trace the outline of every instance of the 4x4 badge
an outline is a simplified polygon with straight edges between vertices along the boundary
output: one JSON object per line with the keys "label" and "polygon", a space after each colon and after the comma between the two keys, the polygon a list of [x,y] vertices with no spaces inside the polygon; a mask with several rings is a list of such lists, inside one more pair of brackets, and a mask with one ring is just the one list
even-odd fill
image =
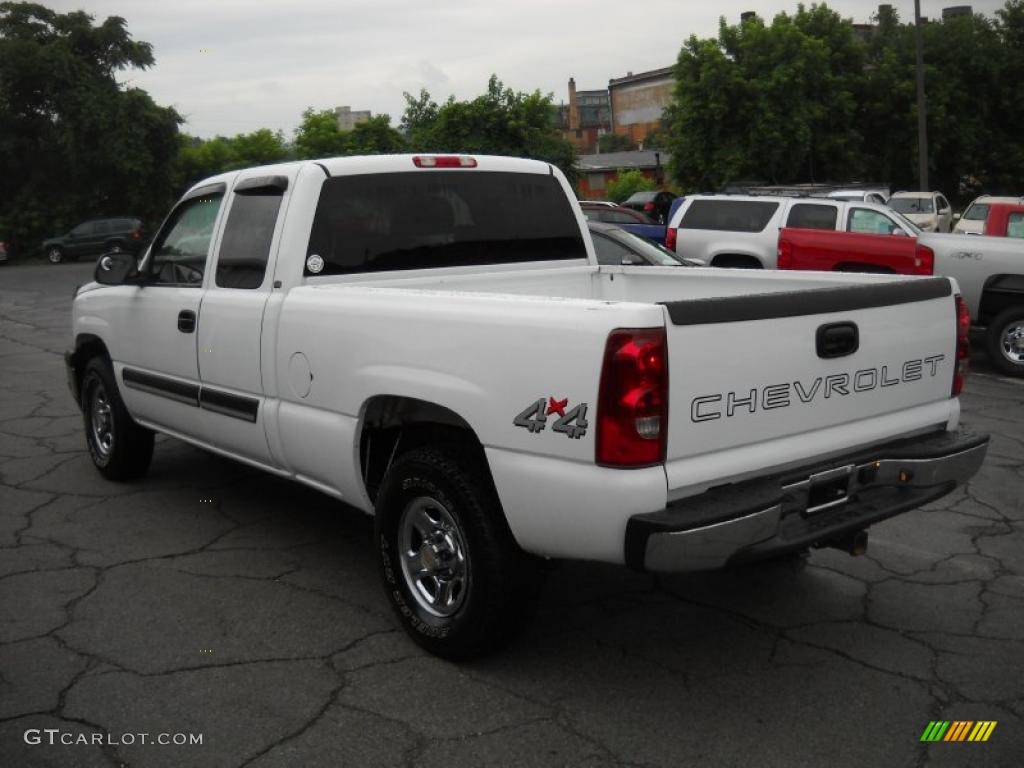
{"label": "4x4 badge", "polygon": [[515,417],[513,422],[515,426],[526,428],[533,434],[539,433],[545,429],[548,416],[556,413],[559,417],[552,427],[552,431],[564,434],[571,439],[580,439],[585,435],[589,425],[586,420],[587,404],[581,403],[571,409],[567,410],[569,402],[568,398],[557,400],[552,396],[535,400]]}

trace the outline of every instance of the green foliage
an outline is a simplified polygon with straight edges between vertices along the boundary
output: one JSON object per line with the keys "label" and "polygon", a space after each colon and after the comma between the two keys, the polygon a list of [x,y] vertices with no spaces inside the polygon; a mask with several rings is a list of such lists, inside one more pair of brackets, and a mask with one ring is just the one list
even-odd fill
{"label": "green foliage", "polygon": [[305,159],[339,156],[392,153],[404,151],[405,141],[402,135],[390,126],[390,117],[386,115],[375,116],[363,123],[357,124],[352,131],[344,132],[339,129],[334,112],[329,110],[319,111],[308,108],[303,114],[303,121],[295,132],[294,147],[296,156]]}
{"label": "green foliage", "polygon": [[628,136],[611,133],[607,133],[600,136],[598,140],[598,149],[602,153],[636,150],[637,147]]}
{"label": "green foliage", "polygon": [[656,188],[654,180],[648,178],[638,169],[624,170],[619,169],[615,180],[608,183],[606,192],[608,199],[617,203],[623,202],[636,192],[652,190]]}
{"label": "green foliage", "polygon": [[[769,25],[757,17],[731,27],[722,21],[717,39],[689,38],[682,47],[676,65],[676,91],[666,115],[666,147],[672,151],[672,174],[684,188],[717,189],[737,178],[762,178],[777,183],[864,178],[891,182],[895,187],[917,188],[917,140],[914,29],[890,9],[881,10],[875,30],[866,43],[855,36],[851,20],[844,19],[822,3],[798,6],[795,15],[778,14]],[[956,17],[923,26],[930,161],[930,186],[954,196],[967,196],[978,190],[1019,191],[1024,184],[1024,146],[1018,137],[1024,120],[1024,92],[1018,86],[1024,79],[1024,0],[1009,0],[993,21],[980,16]]]}
{"label": "green foliage", "polygon": [[143,90],[122,88],[115,80],[116,73],[128,67],[147,68],[155,62],[149,44],[132,40],[121,17],[111,17],[94,27],[92,15],[79,11],[61,14],[35,3],[0,2],[0,174],[5,186],[0,202],[0,227],[28,253],[40,239],[91,215],[136,214],[148,218],[162,214],[173,194],[174,159],[178,145],[177,132],[181,117],[172,109],[157,106]]}
{"label": "green foliage", "polygon": [[551,122],[552,98],[537,91],[528,94],[505,88],[496,75],[491,75],[486,92],[470,101],[460,102],[451,97],[442,105],[438,106],[424,89],[417,98],[405,93],[407,108],[400,123],[412,151],[433,152],[492,154],[539,159],[555,164],[572,180],[575,176],[575,151],[571,144],[562,138]]}

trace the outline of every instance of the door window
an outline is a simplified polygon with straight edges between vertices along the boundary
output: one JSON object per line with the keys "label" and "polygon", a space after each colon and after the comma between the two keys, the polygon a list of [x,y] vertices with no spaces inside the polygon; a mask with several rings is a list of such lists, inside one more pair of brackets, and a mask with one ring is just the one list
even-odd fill
{"label": "door window", "polygon": [[861,208],[852,208],[849,214],[847,230],[851,232],[889,235],[900,229],[894,221],[882,213],[873,210]]}
{"label": "door window", "polygon": [[108,234],[111,230],[109,221],[98,221],[94,223],[93,235],[103,235]]}
{"label": "door window", "polygon": [[149,268],[153,284],[197,286],[202,283],[208,253],[214,227],[223,196],[222,192],[218,191],[187,200],[178,206],[165,224],[153,245]]}
{"label": "door window", "polygon": [[86,222],[75,227],[70,233],[71,236],[76,237],[81,237],[91,235],[94,230],[94,222]]}
{"label": "door window", "polygon": [[1020,238],[1024,238],[1024,212],[1010,213],[1008,217],[1007,233],[1007,237]]}
{"label": "door window", "polygon": [[763,201],[707,200],[694,200],[683,216],[680,227],[686,229],[696,229],[730,231],[753,233],[763,231],[779,207],[779,203]]}
{"label": "door window", "polygon": [[218,287],[245,289],[259,288],[263,284],[283,192],[280,188],[266,186],[235,192],[220,247],[216,270],[215,281]]}
{"label": "door window", "polygon": [[936,198],[936,202],[939,210],[944,211],[950,208],[949,203],[943,196],[939,195]]}

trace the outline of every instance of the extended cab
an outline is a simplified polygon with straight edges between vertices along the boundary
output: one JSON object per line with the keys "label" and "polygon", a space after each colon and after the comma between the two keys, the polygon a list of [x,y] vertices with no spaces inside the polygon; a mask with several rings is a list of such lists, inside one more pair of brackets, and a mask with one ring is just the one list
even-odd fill
{"label": "extended cab", "polygon": [[374,546],[387,597],[409,635],[432,652],[459,659],[496,646],[523,625],[537,594],[537,558],[580,558],[666,572],[707,569],[828,544],[859,552],[871,524],[939,498],[978,471],[988,439],[959,429],[959,400],[967,351],[966,316],[953,281],[872,275],[725,271],[704,268],[599,266],[580,210],[562,173],[544,162],[496,157],[401,155],[300,162],[225,173],[193,186],[173,209],[140,262],[126,254],[106,254],[74,300],[72,347],[66,358],[70,388],[83,409],[86,444],[96,468],[116,481],[145,474],[156,430],[315,488],[375,516]]}

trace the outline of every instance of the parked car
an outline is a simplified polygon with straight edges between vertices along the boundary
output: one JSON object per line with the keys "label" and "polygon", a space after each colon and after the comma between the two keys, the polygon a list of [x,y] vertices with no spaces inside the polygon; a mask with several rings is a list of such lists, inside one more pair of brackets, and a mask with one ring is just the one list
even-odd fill
{"label": "parked car", "polygon": [[643,212],[663,225],[667,220],[670,207],[676,195],[666,191],[643,191],[635,193],[622,203],[622,206]]}
{"label": "parked car", "polygon": [[979,236],[967,238],[951,234],[926,234],[921,235],[918,241],[934,253],[935,274],[955,278],[970,314],[970,321],[973,326],[985,329],[985,350],[993,365],[1002,372],[1011,376],[1024,377],[1024,240],[1009,237]]}
{"label": "parked car", "polygon": [[[366,539],[396,621],[426,650],[456,660],[486,652],[522,630],[536,603],[543,557],[603,561],[659,573],[702,570],[787,554],[817,544],[862,553],[869,526],[944,496],[978,472],[989,440],[958,426],[967,329],[950,279],[816,273],[728,275],[716,270],[599,265],[567,179],[548,163],[507,157],[378,155],[305,161],[226,172],[195,184],[175,206],[141,262],[127,254],[105,254],[73,300],[66,378],[83,415],[83,442],[99,474],[118,482],[145,475],[157,430],[316,489],[374,516],[374,533]],[[179,242],[203,236],[208,246],[183,258]]]}
{"label": "parked car", "polygon": [[887,207],[873,203],[853,202],[827,198],[724,195],[695,195],[688,197],[671,218],[666,233],[666,246],[680,256],[698,258],[716,267],[773,269],[777,267],[779,232],[783,228],[818,229],[914,237],[920,231],[915,225]]}
{"label": "parked car", "polygon": [[82,257],[97,256],[109,252],[125,251],[131,253],[137,253],[145,243],[142,221],[138,217],[119,217],[89,220],[80,224],[65,234],[45,240],[42,245],[43,252],[51,263],[58,264],[66,260],[75,261]]}
{"label": "parked car", "polygon": [[949,233],[953,226],[953,213],[951,205],[941,193],[935,191],[929,192],[918,192],[898,191],[892,195],[888,202],[889,207],[903,215],[925,232]]}
{"label": "parked car", "polygon": [[971,203],[960,217],[953,217],[957,221],[952,232],[978,235],[986,233],[986,223],[992,206],[996,204],[1002,204],[1019,205],[1024,204],[1024,197],[982,195],[978,197]]}
{"label": "parked car", "polygon": [[596,258],[599,264],[608,265],[667,266],[703,266],[699,260],[681,258],[661,245],[653,243],[616,225],[588,219],[588,226],[594,246]]}
{"label": "parked car", "polygon": [[838,189],[830,191],[827,195],[828,198],[852,202],[867,202],[882,205],[886,204],[889,198],[889,194],[888,189],[884,188],[858,189]]}
{"label": "parked car", "polygon": [[982,234],[997,237],[1024,238],[1024,204],[993,203],[990,207],[989,214]]}
{"label": "parked car", "polygon": [[626,230],[653,243],[661,244],[665,242],[666,227],[639,211],[616,205],[611,206],[588,203],[581,203],[581,208],[588,221],[597,221],[617,225]]}

